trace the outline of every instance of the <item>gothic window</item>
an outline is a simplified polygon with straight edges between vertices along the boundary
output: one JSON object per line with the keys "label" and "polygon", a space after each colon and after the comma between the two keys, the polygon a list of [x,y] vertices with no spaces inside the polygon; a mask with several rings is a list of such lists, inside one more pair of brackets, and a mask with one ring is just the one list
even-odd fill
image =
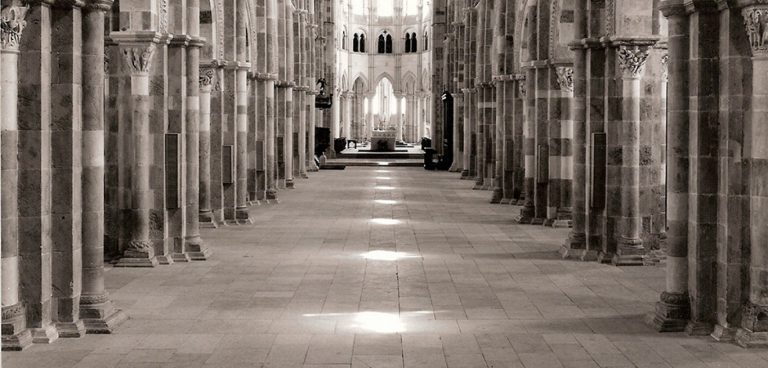
{"label": "gothic window", "polygon": [[428,35],[426,32],[424,35],[424,49],[425,51],[428,50]]}
{"label": "gothic window", "polygon": [[391,35],[387,34],[386,37],[386,52],[387,54],[391,54],[393,51],[393,40]]}
{"label": "gothic window", "polygon": [[365,43],[365,35],[363,34],[360,35],[359,48],[361,53],[365,53],[366,52]]}
{"label": "gothic window", "polygon": [[404,52],[407,53],[411,52],[411,38],[410,34],[406,33],[405,38],[405,48]]}
{"label": "gothic window", "polygon": [[385,53],[386,49],[386,44],[384,35],[383,34],[378,37],[378,53]]}
{"label": "gothic window", "polygon": [[344,30],[342,33],[341,46],[341,48],[342,50],[346,50],[346,33]]}
{"label": "gothic window", "polygon": [[353,37],[353,52],[359,52],[359,37],[357,33],[355,33]]}
{"label": "gothic window", "polygon": [[411,52],[415,52],[414,53],[418,51],[417,44],[417,37],[415,33],[412,33],[411,36]]}

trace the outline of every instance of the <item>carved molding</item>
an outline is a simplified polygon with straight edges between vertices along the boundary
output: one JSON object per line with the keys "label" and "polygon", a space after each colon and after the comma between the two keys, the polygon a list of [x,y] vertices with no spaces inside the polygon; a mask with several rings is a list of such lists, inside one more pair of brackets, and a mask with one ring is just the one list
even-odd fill
{"label": "carved molding", "polygon": [[29,7],[27,6],[11,5],[2,8],[0,12],[0,40],[3,49],[7,49],[18,50],[22,32],[27,24],[25,18]]}
{"label": "carved molding", "polygon": [[2,318],[3,322],[4,322],[13,318],[21,316],[24,314],[24,306],[20,303],[16,303],[16,304],[9,306],[2,307]]}
{"label": "carved molding", "polygon": [[768,54],[768,7],[764,6],[758,7],[753,6],[742,9],[742,13],[744,20],[746,29],[753,55]]}
{"label": "carved molding", "polygon": [[159,9],[159,32],[164,33],[168,33],[168,0],[160,0],[159,5],[158,3]]}
{"label": "carved molding", "polygon": [[617,50],[620,68],[621,66],[625,77],[636,78],[640,77],[644,71],[645,65],[649,56],[649,47],[645,46],[631,46],[621,45]]}
{"label": "carved molding", "polygon": [[573,71],[573,67],[558,66],[560,67],[556,67],[557,82],[561,90],[569,92],[573,92],[574,90]]}
{"label": "carved molding", "polygon": [[85,294],[80,296],[80,305],[96,305],[105,303],[109,301],[108,295],[105,291],[105,293],[97,295],[89,295]]}
{"label": "carved molding", "polygon": [[127,245],[127,250],[139,251],[140,252],[145,252],[151,249],[152,249],[152,242],[148,240],[131,240]]}
{"label": "carved molding", "polygon": [[615,34],[616,12],[616,0],[607,0],[605,4],[605,10],[606,14],[605,19],[605,30],[607,35],[611,35]]}
{"label": "carved molding", "polygon": [[132,46],[122,47],[121,51],[123,54],[127,64],[133,73],[147,73],[151,66],[152,58],[156,49],[156,45],[154,43],[150,43],[146,46]]}
{"label": "carved molding", "polygon": [[110,62],[111,60],[109,54],[106,54],[105,52],[104,59],[104,72],[105,76],[109,75],[110,66]]}
{"label": "carved molding", "polygon": [[225,45],[225,33],[223,25],[225,24],[224,9],[224,0],[216,0],[216,5],[217,29],[217,36],[218,60],[225,60],[224,43]]}
{"label": "carved molding", "polygon": [[525,81],[519,81],[518,83],[519,93],[522,99],[527,97],[527,86]]}

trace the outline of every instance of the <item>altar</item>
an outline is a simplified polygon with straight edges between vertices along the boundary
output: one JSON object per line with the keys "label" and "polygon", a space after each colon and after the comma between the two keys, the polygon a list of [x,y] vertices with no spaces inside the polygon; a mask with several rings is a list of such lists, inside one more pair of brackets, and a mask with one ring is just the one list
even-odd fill
{"label": "altar", "polygon": [[390,130],[379,130],[377,129],[372,131],[371,140],[371,151],[387,151],[392,152],[396,150],[396,143],[397,131],[389,129]]}

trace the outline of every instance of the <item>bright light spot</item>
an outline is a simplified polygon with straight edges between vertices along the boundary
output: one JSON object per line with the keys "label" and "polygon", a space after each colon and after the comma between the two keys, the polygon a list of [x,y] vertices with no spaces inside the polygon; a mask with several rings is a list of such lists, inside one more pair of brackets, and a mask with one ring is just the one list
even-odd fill
{"label": "bright light spot", "polygon": [[358,326],[376,333],[400,333],[405,331],[405,325],[400,319],[398,315],[378,312],[361,312],[356,314],[354,320]]}
{"label": "bright light spot", "polygon": [[370,222],[381,225],[396,225],[401,223],[401,220],[382,218],[375,218],[370,220]]}
{"label": "bright light spot", "polygon": [[303,317],[317,317],[321,318],[328,317],[332,317],[337,318],[343,321],[348,321],[352,322],[352,327],[361,328],[376,333],[401,333],[406,331],[405,324],[398,314],[378,312],[359,312],[350,314],[342,313],[316,314],[304,314]]}
{"label": "bright light spot", "polygon": [[376,186],[375,189],[382,190],[394,190],[395,188],[391,186]]}
{"label": "bright light spot", "polygon": [[376,176],[376,179],[381,180],[391,180],[391,177],[382,176],[378,176],[377,178]]}
{"label": "bright light spot", "polygon": [[375,170],[375,172],[380,173],[389,173],[392,171],[388,170]]}
{"label": "bright light spot", "polygon": [[391,200],[386,200],[378,199],[380,200],[375,200],[376,203],[380,204],[393,205],[397,203],[397,201]]}
{"label": "bright light spot", "polygon": [[402,252],[398,252],[379,250],[374,250],[361,255],[366,259],[372,260],[391,261],[396,261],[400,259],[409,258],[416,258],[419,256],[412,255]]}
{"label": "bright light spot", "polygon": [[381,166],[388,166],[389,164],[389,162],[378,162],[378,165]]}

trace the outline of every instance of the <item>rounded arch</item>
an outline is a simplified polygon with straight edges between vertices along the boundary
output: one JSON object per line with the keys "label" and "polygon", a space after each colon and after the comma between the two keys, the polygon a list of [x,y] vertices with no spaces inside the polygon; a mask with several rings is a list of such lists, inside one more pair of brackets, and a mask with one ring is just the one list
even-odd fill
{"label": "rounded arch", "polygon": [[575,38],[574,21],[573,16],[566,16],[566,14],[573,14],[574,8],[572,1],[558,0],[551,0],[550,9],[549,32],[550,32],[549,41],[549,58],[553,63],[572,62],[573,57],[573,53],[567,44]]}

